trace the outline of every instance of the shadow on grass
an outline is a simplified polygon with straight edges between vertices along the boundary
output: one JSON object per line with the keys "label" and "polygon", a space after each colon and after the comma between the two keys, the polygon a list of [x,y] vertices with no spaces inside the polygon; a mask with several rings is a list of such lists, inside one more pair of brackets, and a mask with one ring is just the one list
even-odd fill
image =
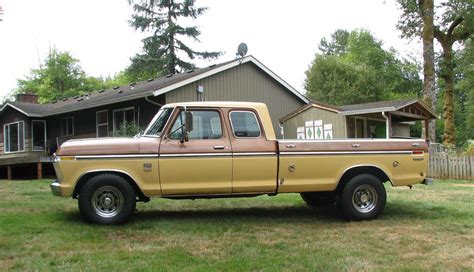
{"label": "shadow on grass", "polygon": [[[285,207],[263,208],[259,207],[239,208],[224,208],[202,209],[191,210],[187,209],[174,211],[160,210],[140,210],[136,211],[133,217],[132,222],[138,223],[143,222],[175,222],[185,220],[201,221],[212,222],[212,221],[221,222],[226,220],[235,222],[239,220],[243,222],[250,219],[254,222],[268,222],[272,221],[282,223],[300,221],[311,221],[318,220],[330,222],[339,222],[343,219],[336,207],[314,208],[303,206],[296,206],[294,207]],[[81,215],[78,211],[69,211],[63,213],[59,218],[69,223],[76,222],[83,222]]]}
{"label": "shadow on grass", "polygon": [[[132,221],[136,223],[149,222],[182,222],[183,220],[201,222],[220,222],[224,221],[241,222],[248,222],[248,219],[255,223],[272,223],[314,222],[314,221],[331,223],[338,222],[346,222],[341,213],[335,206],[320,207],[314,208],[306,206],[274,207],[264,208],[260,207],[238,208],[219,208],[205,209],[161,210],[138,210],[134,215]],[[442,206],[424,205],[416,205],[408,203],[397,202],[395,203],[388,203],[384,211],[381,216],[380,220],[408,220],[431,221],[436,219],[457,218],[455,219],[468,218],[472,216],[469,212],[465,212],[452,208]],[[66,212],[61,216],[64,221],[73,222],[83,221],[78,211],[74,212]]]}
{"label": "shadow on grass", "polygon": [[425,220],[429,221],[435,219],[440,219],[453,218],[457,219],[462,218],[470,218],[473,214],[468,212],[462,211],[456,208],[439,205],[434,205],[430,203],[416,203],[396,202],[394,203],[387,203],[387,204],[383,213],[383,216],[388,219],[402,219],[411,220],[415,219],[420,220]]}
{"label": "shadow on grass", "polygon": [[135,214],[135,222],[155,220],[179,220],[186,219],[211,221],[214,220],[218,221],[227,220],[237,221],[249,219],[256,220],[267,221],[290,222],[306,220],[312,220],[317,219],[327,221],[338,221],[342,219],[338,211],[335,207],[319,208],[314,208],[303,206],[297,206],[293,207],[281,207],[263,208],[259,207],[239,208],[225,208],[205,209],[193,210],[171,211],[160,210],[148,211],[140,211]]}

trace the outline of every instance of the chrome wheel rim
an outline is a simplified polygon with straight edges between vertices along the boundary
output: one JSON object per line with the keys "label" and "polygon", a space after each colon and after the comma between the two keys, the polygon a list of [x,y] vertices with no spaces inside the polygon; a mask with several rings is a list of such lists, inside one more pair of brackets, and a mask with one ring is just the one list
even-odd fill
{"label": "chrome wheel rim", "polygon": [[110,186],[104,186],[97,189],[94,193],[91,200],[93,208],[97,215],[106,218],[110,218],[115,216],[119,214],[123,210],[124,204],[124,198],[122,193],[117,188]]}
{"label": "chrome wheel rim", "polygon": [[376,191],[374,187],[369,185],[360,185],[355,189],[353,194],[352,197],[352,202],[353,206],[358,212],[365,213],[371,212],[376,206],[377,200],[378,200],[378,196]]}

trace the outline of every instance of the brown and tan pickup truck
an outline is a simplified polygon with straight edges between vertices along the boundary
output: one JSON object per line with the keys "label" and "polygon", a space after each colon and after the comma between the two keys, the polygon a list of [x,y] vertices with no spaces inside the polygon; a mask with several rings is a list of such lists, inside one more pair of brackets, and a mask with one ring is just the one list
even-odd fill
{"label": "brown and tan pickup truck", "polygon": [[97,223],[109,224],[124,223],[134,212],[137,201],[149,201],[150,197],[159,197],[173,199],[187,199],[268,195],[272,196],[282,193],[300,193],[304,201],[309,205],[338,204],[344,216],[350,220],[374,219],[380,215],[386,203],[386,191],[383,183],[390,182],[392,186],[404,186],[422,183],[427,184],[432,181],[426,178],[428,159],[428,146],[426,141],[421,139],[382,139],[314,140],[276,140],[270,117],[266,105],[261,103],[227,102],[191,102],[164,105],[142,134],[131,138],[84,139],[67,141],[60,147],[54,159],[54,166],[58,179],[50,185],[54,195],[77,198],[81,214],[86,220]]}

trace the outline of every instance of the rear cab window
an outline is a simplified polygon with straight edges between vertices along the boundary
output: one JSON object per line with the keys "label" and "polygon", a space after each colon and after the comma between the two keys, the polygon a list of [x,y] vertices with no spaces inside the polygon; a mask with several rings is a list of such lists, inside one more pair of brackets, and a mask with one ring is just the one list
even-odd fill
{"label": "rear cab window", "polygon": [[259,122],[254,112],[250,111],[242,110],[236,111],[231,111],[229,115],[233,134],[236,138],[257,138],[261,136],[261,130]]}

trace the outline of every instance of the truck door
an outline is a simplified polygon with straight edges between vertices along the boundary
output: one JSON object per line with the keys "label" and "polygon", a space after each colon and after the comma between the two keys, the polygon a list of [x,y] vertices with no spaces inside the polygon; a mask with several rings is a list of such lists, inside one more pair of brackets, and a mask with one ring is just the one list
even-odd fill
{"label": "truck door", "polygon": [[193,116],[193,129],[189,134],[189,141],[181,142],[182,131],[180,128],[185,120],[184,109],[175,115],[170,127],[166,132],[161,142],[160,148],[159,167],[162,195],[195,195],[218,194],[231,194],[232,170],[232,154],[227,130],[224,129],[223,114],[219,109],[191,109]]}
{"label": "truck door", "polygon": [[250,109],[236,109],[227,112],[230,123],[230,128],[231,142],[233,154],[233,166],[232,170],[233,174],[232,189],[232,194],[247,193],[271,193],[276,191],[277,185],[277,142],[273,140],[267,140],[257,113]]}

